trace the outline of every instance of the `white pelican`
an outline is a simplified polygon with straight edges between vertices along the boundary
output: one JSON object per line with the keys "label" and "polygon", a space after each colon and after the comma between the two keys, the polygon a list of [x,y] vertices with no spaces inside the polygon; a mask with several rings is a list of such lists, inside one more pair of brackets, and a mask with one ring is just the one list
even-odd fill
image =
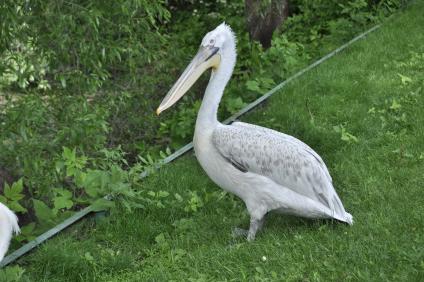
{"label": "white pelican", "polygon": [[13,232],[15,234],[19,233],[18,219],[16,215],[7,207],[4,204],[0,203],[0,260],[1,262],[3,258],[8,249]]}
{"label": "white pelican", "polygon": [[217,110],[226,85],[232,74],[236,59],[236,43],[235,36],[230,27],[224,23],[204,36],[197,54],[165,97],[156,111],[158,115],[178,101],[189,89],[205,70],[211,68],[212,72],[196,121],[194,137],[194,147],[196,156],[200,164],[207,174],[217,185],[241,198],[244,202],[250,215],[250,226],[246,237],[250,241],[254,239],[257,231],[261,228],[266,214],[270,211],[275,211],[310,218],[332,218],[349,224],[353,224],[352,215],[346,212],[332,184],[332,180],[326,166],[320,156],[307,145],[294,137],[266,128],[241,122],[235,122],[230,125],[221,124],[217,119]]}

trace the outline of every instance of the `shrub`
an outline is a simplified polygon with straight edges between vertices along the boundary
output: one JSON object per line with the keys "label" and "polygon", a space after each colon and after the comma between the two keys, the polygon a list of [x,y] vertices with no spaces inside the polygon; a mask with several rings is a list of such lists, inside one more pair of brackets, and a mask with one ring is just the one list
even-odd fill
{"label": "shrub", "polygon": [[[18,1],[9,0],[1,4],[0,17],[5,20],[0,27],[2,38],[0,42],[0,57],[7,58],[18,58],[20,68],[16,69],[9,66],[6,69],[11,77],[6,82],[17,82],[20,88],[27,86],[19,73],[22,69],[21,65],[28,66],[25,70],[25,77],[30,83],[33,78],[27,70],[36,65],[30,62],[41,62],[49,64],[49,69],[43,69],[50,82],[55,83],[64,88],[71,87],[73,91],[78,90],[84,91],[98,89],[107,79],[116,77],[122,74],[129,74],[134,78],[140,67],[155,60],[157,48],[164,41],[164,37],[158,33],[158,23],[166,22],[170,15],[164,5],[164,1],[127,0],[109,1],[56,1],[52,0]],[[24,48],[16,48],[17,44]]]}

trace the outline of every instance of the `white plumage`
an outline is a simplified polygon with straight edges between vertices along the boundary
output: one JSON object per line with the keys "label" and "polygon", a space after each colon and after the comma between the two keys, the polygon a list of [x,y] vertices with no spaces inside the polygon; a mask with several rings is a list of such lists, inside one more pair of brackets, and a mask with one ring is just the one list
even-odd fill
{"label": "white plumage", "polygon": [[6,206],[0,202],[0,260],[1,262],[8,249],[12,235],[20,232],[18,224],[18,219],[16,215]]}
{"label": "white plumage", "polygon": [[248,240],[253,240],[258,229],[262,227],[264,216],[270,211],[276,211],[311,218],[333,218],[349,224],[353,223],[352,216],[346,212],[341,201],[333,187],[331,177],[321,157],[307,145],[294,137],[269,129],[258,126],[240,122],[236,122],[230,125],[223,125],[217,119],[217,110],[226,85],[232,74],[236,59],[235,37],[229,26],[222,24],[204,37],[199,52],[164,99],[158,109],[158,113],[170,107],[187,92],[203,71],[212,67],[212,74],[204,96],[202,104],[197,117],[194,139],[194,147],[197,159],[210,178],[223,189],[235,194],[244,201],[251,217]]}

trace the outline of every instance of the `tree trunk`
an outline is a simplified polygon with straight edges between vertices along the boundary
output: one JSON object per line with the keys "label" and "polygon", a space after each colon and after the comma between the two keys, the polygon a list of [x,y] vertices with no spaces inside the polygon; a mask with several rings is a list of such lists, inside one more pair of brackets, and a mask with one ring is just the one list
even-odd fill
{"label": "tree trunk", "polygon": [[282,23],[288,16],[288,10],[289,5],[288,0],[245,0],[245,7],[247,26],[251,39],[256,40],[260,42],[264,48],[270,47],[273,33]]}

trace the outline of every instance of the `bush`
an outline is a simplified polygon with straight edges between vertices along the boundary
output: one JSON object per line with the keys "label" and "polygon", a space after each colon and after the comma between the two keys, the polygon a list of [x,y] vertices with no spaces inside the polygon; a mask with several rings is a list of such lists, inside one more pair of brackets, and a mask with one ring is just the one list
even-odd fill
{"label": "bush", "polygon": [[[18,1],[8,1],[1,4],[0,17],[6,21],[0,27],[1,36],[0,53],[2,58],[17,57],[31,68],[31,61],[47,63],[50,68],[43,71],[52,85],[54,83],[63,88],[71,87],[72,91],[96,90],[108,79],[118,77],[124,73],[127,77],[135,77],[141,66],[151,62],[157,58],[157,47],[163,43],[164,38],[158,31],[158,24],[166,22],[169,18],[170,14],[164,6],[164,1],[127,0],[109,1],[56,1],[52,0]],[[22,78],[16,80],[14,76],[20,77],[19,72],[22,68],[17,69],[7,68],[11,73],[12,79],[5,82],[17,82],[20,88],[25,88],[30,83],[24,83]],[[27,82],[34,82],[30,75],[26,73]],[[24,48],[16,48],[17,44]]]}

